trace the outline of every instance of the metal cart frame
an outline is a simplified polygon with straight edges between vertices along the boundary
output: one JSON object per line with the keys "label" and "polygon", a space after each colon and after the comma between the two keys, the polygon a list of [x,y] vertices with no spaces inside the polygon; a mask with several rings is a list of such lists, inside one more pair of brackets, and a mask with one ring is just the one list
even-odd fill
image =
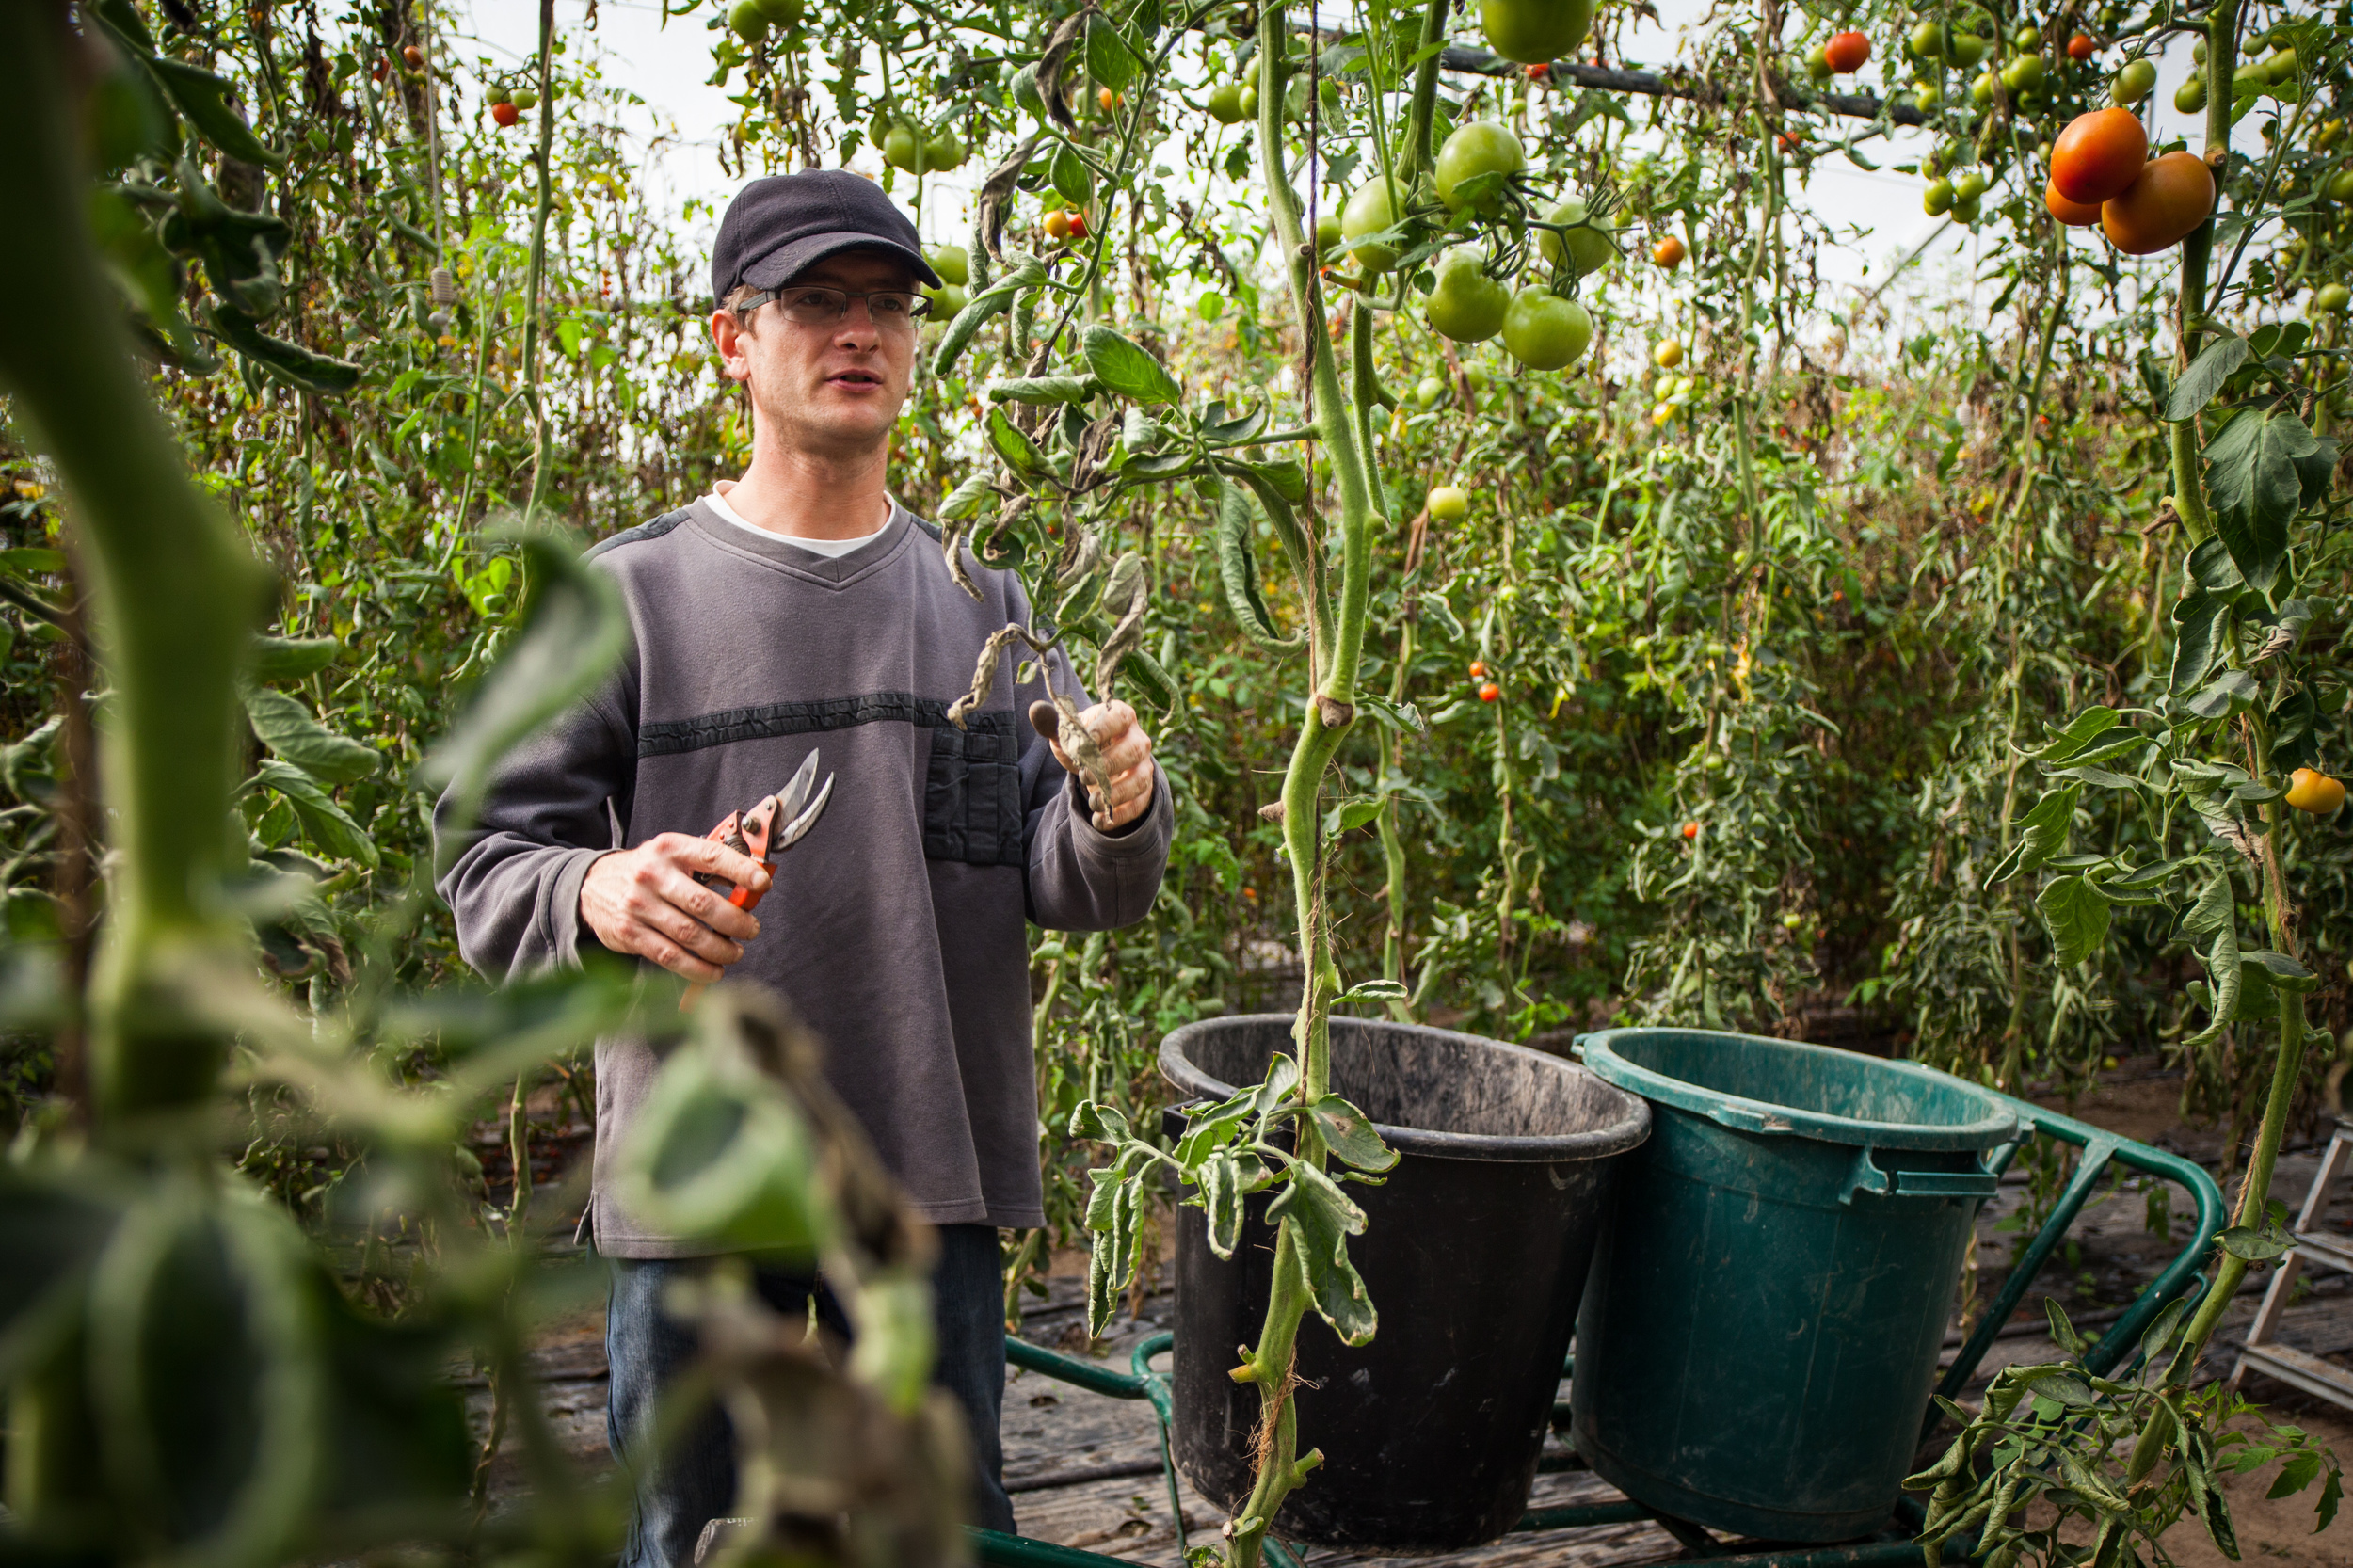
{"label": "metal cart frame", "polygon": [[[1993,1152],[1987,1164],[1999,1175],[2033,1136],[2080,1148],[2082,1157],[2048,1219],[2036,1234],[1935,1390],[1947,1398],[1958,1396],[2112,1165],[2171,1181],[2192,1197],[2196,1214],[2185,1244],[2083,1358],[2092,1371],[2108,1374],[2126,1360],[2153,1318],[2175,1299],[2203,1290],[2200,1266],[2224,1218],[2221,1190],[2202,1166],[2010,1096],[1998,1096],[2020,1119],[2021,1137]],[[1744,1552],[1689,1521],[1665,1516],[1631,1499],[1532,1509],[1513,1527],[1515,1533],[1655,1520],[1685,1547],[1721,1568],[1895,1568],[1918,1560],[1919,1503],[1901,1498],[1888,1528],[1870,1540],[1839,1544]],[[1154,1409],[1179,1553],[1189,1550],[1178,1485],[1168,1445],[1173,1408],[1170,1373],[1152,1369],[1151,1361],[1173,1346],[1173,1335],[1160,1332],[1136,1345],[1127,1372],[1016,1339],[1008,1340],[1008,1359],[1016,1366],[1103,1395],[1148,1401]],[[985,1568],[1138,1568],[1127,1560],[995,1531],[974,1530],[977,1556]],[[1263,1549],[1272,1568],[1302,1568],[1297,1553],[1269,1535]],[[1948,1561],[1974,1551],[1974,1540],[1954,1540],[1945,1546]],[[1540,1464],[1545,1471],[1582,1467],[1569,1456]],[[1931,1429],[1941,1414],[1931,1405],[1928,1422]],[[1565,1401],[1556,1407],[1556,1418],[1566,1416]]]}

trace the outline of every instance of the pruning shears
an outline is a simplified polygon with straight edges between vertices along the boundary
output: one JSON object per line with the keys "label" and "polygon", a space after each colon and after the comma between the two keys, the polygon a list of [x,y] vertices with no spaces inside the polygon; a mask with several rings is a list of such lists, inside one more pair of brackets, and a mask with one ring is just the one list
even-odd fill
{"label": "pruning shears", "polygon": [[[747,808],[731,813],[705,836],[754,860],[773,873],[775,857],[802,840],[828,805],[836,776],[828,773],[821,785],[814,784],[820,755],[813,749],[786,785]],[[730,904],[749,912],[764,895],[714,872],[696,872],[693,879],[714,891],[722,893]],[[681,1005],[691,1004],[703,987],[692,986]]]}

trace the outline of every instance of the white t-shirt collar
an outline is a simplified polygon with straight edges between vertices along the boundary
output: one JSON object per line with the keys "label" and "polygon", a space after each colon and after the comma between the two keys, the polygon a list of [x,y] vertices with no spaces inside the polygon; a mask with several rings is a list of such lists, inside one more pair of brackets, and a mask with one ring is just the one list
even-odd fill
{"label": "white t-shirt collar", "polygon": [[[704,499],[708,506],[722,520],[768,539],[782,541],[825,558],[838,558],[878,539],[887,532],[896,512],[896,500],[889,502],[882,526],[867,536],[844,539],[825,539],[789,536],[760,527],[742,517],[728,502],[722,489],[716,487]],[[734,481],[721,481],[727,489],[734,488]]]}

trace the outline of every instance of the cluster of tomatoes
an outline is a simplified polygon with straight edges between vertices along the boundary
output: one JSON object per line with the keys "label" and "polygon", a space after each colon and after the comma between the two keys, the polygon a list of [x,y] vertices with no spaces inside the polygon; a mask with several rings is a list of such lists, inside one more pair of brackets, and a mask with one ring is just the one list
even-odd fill
{"label": "cluster of tomatoes", "polygon": [[1492,678],[1484,661],[1474,660],[1469,664],[1467,673],[1475,687],[1478,697],[1483,702],[1492,703],[1498,701],[1501,696],[1499,684]]}
{"label": "cluster of tomatoes", "polygon": [[502,93],[489,106],[490,116],[500,128],[511,128],[519,122],[522,113],[536,106],[538,101],[536,91],[527,88],[520,88]]}
{"label": "cluster of tomatoes", "polygon": [[2047,210],[2062,224],[2083,227],[2097,223],[2114,247],[2127,255],[2146,255],[2170,248],[2199,227],[2213,211],[2216,190],[2212,170],[2203,159],[2182,150],[2149,160],[2147,136],[2138,115],[2120,105],[2078,116],[2053,143],[2045,199]]}
{"label": "cluster of tomatoes", "polygon": [[728,27],[747,43],[759,43],[766,39],[772,27],[789,33],[800,26],[803,19],[803,0],[735,0],[727,12]]}

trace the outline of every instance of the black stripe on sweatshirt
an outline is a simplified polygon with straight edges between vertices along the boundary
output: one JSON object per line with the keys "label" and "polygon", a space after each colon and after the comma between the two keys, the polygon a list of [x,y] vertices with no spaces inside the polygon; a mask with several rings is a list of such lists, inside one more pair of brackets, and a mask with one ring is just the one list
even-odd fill
{"label": "black stripe on sweatshirt", "polygon": [[[872,723],[899,722],[931,729],[952,728],[946,716],[948,702],[902,693],[878,693],[809,701],[788,702],[718,712],[682,720],[662,721],[643,726],[637,742],[640,758],[683,754],[743,741],[840,730]],[[1016,714],[999,709],[968,715],[965,728],[983,736],[1014,739]]]}

